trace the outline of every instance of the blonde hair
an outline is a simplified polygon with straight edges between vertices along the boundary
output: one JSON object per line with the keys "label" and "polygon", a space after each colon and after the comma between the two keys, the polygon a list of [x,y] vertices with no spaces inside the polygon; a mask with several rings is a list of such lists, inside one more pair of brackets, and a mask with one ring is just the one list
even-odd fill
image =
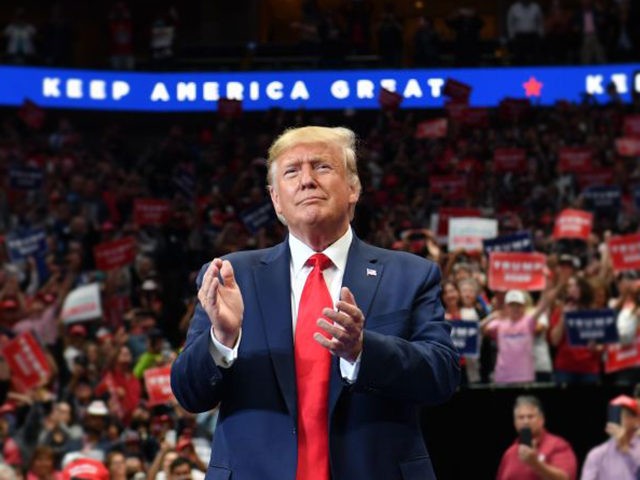
{"label": "blonde hair", "polygon": [[290,128],[286,130],[273,142],[268,151],[267,168],[267,183],[270,187],[274,185],[275,171],[277,160],[282,153],[300,144],[306,144],[317,143],[335,146],[342,150],[344,163],[349,183],[356,188],[358,195],[361,190],[361,183],[358,175],[356,153],[356,134],[351,130],[344,127],[305,126],[307,127]]}

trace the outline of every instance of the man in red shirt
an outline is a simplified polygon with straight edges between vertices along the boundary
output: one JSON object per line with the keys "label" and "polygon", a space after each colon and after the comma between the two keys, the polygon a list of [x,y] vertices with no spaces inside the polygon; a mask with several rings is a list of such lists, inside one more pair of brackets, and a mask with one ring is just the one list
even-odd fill
{"label": "man in red shirt", "polygon": [[[519,396],[516,400],[514,408],[514,426],[520,437],[505,451],[502,457],[496,478],[498,480],[575,480],[577,473],[577,461],[576,456],[570,444],[565,439],[547,432],[544,425],[544,413],[540,402],[535,396]],[[526,434],[526,430],[530,431],[530,435]]]}

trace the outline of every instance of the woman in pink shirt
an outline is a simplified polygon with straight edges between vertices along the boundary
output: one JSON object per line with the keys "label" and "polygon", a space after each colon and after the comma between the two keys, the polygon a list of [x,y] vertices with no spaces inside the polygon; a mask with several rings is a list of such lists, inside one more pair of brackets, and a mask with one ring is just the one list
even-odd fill
{"label": "woman in pink shirt", "polygon": [[537,330],[537,319],[546,309],[549,302],[549,294],[543,296],[534,311],[531,315],[525,315],[526,307],[526,296],[521,290],[509,290],[504,299],[505,306],[504,310],[494,312],[481,322],[481,330],[484,335],[490,336],[496,340],[498,349],[493,381],[498,384],[531,382],[535,381],[534,341]]}

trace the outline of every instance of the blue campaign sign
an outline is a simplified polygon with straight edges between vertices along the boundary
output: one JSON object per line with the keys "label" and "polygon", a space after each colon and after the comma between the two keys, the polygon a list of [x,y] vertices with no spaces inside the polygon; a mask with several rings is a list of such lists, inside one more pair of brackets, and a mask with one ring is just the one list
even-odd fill
{"label": "blue campaign sign", "polygon": [[443,90],[448,78],[467,84],[472,88],[469,103],[471,107],[496,107],[504,98],[529,99],[534,104],[549,106],[560,100],[579,103],[586,92],[600,102],[607,102],[607,85],[613,82],[624,102],[630,102],[631,91],[640,91],[640,78],[636,78],[640,64],[619,65],[565,66],[559,67],[500,67],[490,68],[315,71],[253,72],[190,72],[154,73],[61,69],[5,66],[0,68],[0,105],[21,106],[26,98],[43,107],[133,111],[217,111],[217,101],[222,98],[241,100],[243,112],[279,108],[291,110],[304,109],[379,109],[379,92],[384,89],[400,93],[403,97],[400,108],[442,108],[447,98]]}
{"label": "blue campaign sign", "polygon": [[488,254],[492,252],[533,252],[533,239],[530,231],[521,231],[513,234],[487,239],[483,239],[483,245],[484,251]]}
{"label": "blue campaign sign", "polygon": [[44,180],[44,173],[41,168],[26,166],[14,166],[9,168],[9,182],[10,188],[18,190],[37,190],[41,188]]}
{"label": "blue campaign sign", "polygon": [[249,231],[253,234],[257,233],[258,230],[272,223],[276,218],[275,212],[270,201],[266,201],[260,205],[241,212],[239,216]]}
{"label": "blue campaign sign", "polygon": [[598,212],[611,211],[618,211],[621,206],[621,188],[618,186],[594,186],[586,189],[583,193],[585,201],[585,207],[589,210]]}
{"label": "blue campaign sign", "polygon": [[460,354],[465,356],[474,357],[479,357],[479,321],[452,320],[450,323],[451,327],[451,337],[454,344]]}
{"label": "blue campaign sign", "polygon": [[600,309],[598,310],[581,310],[565,313],[565,322],[569,344],[573,346],[584,346],[592,342],[603,344],[618,343],[619,337],[616,322],[616,314],[614,310],[610,309]]}
{"label": "blue campaign sign", "polygon": [[35,229],[19,232],[14,232],[7,234],[5,241],[6,241],[7,249],[9,257],[12,262],[23,260],[31,256],[40,256],[46,253],[47,249],[46,234],[45,229]]}

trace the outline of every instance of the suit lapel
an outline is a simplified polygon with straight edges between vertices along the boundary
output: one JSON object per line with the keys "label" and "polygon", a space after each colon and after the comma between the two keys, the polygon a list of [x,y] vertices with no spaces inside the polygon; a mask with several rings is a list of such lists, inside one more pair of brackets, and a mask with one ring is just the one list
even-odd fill
{"label": "suit lapel", "polygon": [[[366,320],[383,272],[383,265],[379,264],[375,249],[362,242],[355,235],[350,248],[342,284],[350,289],[353,294],[358,306],[363,313]],[[331,415],[344,385],[339,365],[339,359],[332,363],[329,397],[329,411]]]}
{"label": "suit lapel", "polygon": [[276,376],[289,411],[293,418],[297,418],[297,406],[295,381],[295,375],[291,305],[290,256],[287,241],[278,246],[263,259],[261,264],[255,268],[254,273],[260,307],[267,341]]}

